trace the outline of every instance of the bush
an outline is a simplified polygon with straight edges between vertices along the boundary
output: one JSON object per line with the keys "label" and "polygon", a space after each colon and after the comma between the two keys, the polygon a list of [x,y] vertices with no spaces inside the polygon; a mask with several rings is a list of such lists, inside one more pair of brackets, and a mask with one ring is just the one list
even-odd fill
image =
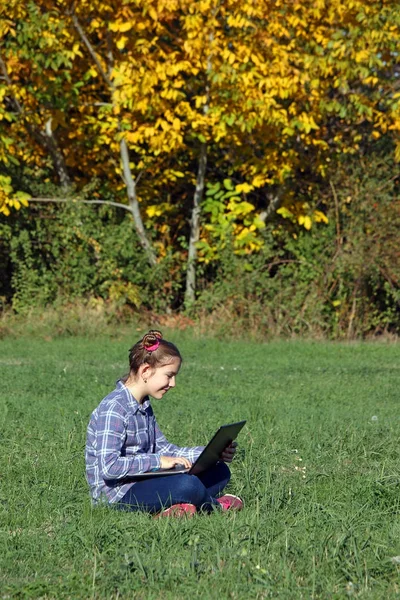
{"label": "bush", "polygon": [[[93,207],[71,201],[64,204],[32,204],[25,213],[20,212],[13,220],[4,225],[4,230],[13,232],[8,237],[8,270],[11,275],[8,287],[3,289],[4,296],[11,301],[13,309],[20,313],[27,313],[33,308],[70,303],[83,299],[98,298],[110,303],[117,308],[130,307],[135,310],[141,306],[154,308],[154,297],[159,310],[165,310],[173,300],[174,287],[169,285],[169,264],[167,256],[156,269],[150,269],[135,233],[130,217],[105,206],[97,210]],[[160,289],[167,292],[159,294]]]}
{"label": "bush", "polygon": [[[187,315],[200,321],[202,327],[222,335],[242,335],[243,331],[259,337],[304,335],[316,337],[349,338],[383,334],[397,334],[400,327],[400,263],[399,259],[400,233],[399,181],[392,159],[377,153],[340,164],[330,182],[320,187],[319,208],[323,207],[329,219],[329,224],[315,223],[310,231],[283,219],[268,225],[264,233],[264,245],[259,252],[248,256],[237,256],[229,243],[219,259],[205,269],[198,267],[199,296]],[[29,209],[0,224],[0,265],[6,276],[1,284],[0,299],[2,306],[10,302],[15,312],[26,315],[45,307],[101,307],[107,324],[114,314],[117,320],[129,318],[139,311],[146,316],[174,311],[182,306],[185,256],[172,247],[155,268],[150,268],[136,236],[130,216],[109,206],[94,207],[72,201],[64,204],[31,204]]]}
{"label": "bush", "polygon": [[196,308],[206,322],[211,322],[214,329],[220,327],[222,332],[241,334],[244,329],[264,337],[270,335],[307,335],[349,339],[373,334],[398,333],[400,328],[400,264],[398,250],[400,243],[400,207],[398,191],[399,180],[393,177],[394,165],[389,158],[373,157],[341,166],[331,181],[328,189],[322,191],[329,221],[329,225],[317,224],[309,231],[293,227],[269,225],[265,234],[265,244],[261,252],[245,259],[234,256],[231,248],[226,249],[212,282],[205,281]]}

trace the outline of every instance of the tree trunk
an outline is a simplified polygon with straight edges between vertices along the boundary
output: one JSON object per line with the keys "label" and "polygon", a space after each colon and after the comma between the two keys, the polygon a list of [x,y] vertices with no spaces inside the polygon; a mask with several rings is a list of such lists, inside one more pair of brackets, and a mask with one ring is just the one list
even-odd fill
{"label": "tree trunk", "polygon": [[65,162],[64,156],[58,144],[51,126],[52,118],[50,117],[46,123],[44,132],[41,132],[40,137],[43,141],[43,145],[45,146],[51,157],[52,163],[55,170],[61,186],[64,190],[70,187],[72,182],[71,182]]}
{"label": "tree trunk", "polygon": [[[184,300],[185,308],[189,308],[195,300],[196,286],[197,244],[200,237],[200,225],[201,203],[203,198],[205,183],[205,176],[207,164],[207,145],[204,141],[200,147],[199,162],[190,225],[190,234],[188,248],[188,254],[186,278],[185,301]],[[212,58],[213,54],[212,45],[214,38],[214,32],[212,31],[208,35],[209,47],[209,51],[207,59],[206,75],[205,80],[205,89],[206,101],[203,108],[203,115],[207,116],[209,112],[211,91],[210,88],[210,80],[212,73]],[[213,18],[215,16],[217,9],[215,6],[212,11]]]}
{"label": "tree trunk", "polygon": [[137,199],[136,190],[136,185],[133,179],[129,164],[129,151],[125,140],[123,138],[120,143],[120,149],[125,185],[126,185],[129,204],[133,217],[135,229],[138,235],[141,244],[146,253],[148,260],[152,266],[155,266],[157,262],[154,252],[146,234],[140,212],[139,204]]}
{"label": "tree trunk", "polygon": [[284,195],[284,188],[282,188],[276,193],[271,193],[267,195],[267,199],[270,201],[266,209],[259,214],[259,218],[265,223],[273,219],[277,210],[279,209],[282,203]]}
{"label": "tree trunk", "polygon": [[200,207],[204,192],[206,167],[207,165],[207,147],[206,143],[202,143],[200,151],[199,163],[192,209],[190,227],[190,234],[188,250],[187,270],[186,277],[185,306],[187,308],[195,301],[196,282],[197,242],[199,241],[200,233],[200,217],[201,209]]}

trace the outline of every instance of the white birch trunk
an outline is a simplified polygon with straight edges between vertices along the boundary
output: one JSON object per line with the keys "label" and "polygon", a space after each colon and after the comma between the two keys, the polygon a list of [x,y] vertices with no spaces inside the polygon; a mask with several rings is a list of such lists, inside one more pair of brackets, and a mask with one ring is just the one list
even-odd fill
{"label": "white birch trunk", "polygon": [[205,177],[207,162],[207,144],[203,142],[200,149],[200,153],[195,192],[193,200],[193,204],[191,216],[187,266],[185,298],[185,307],[187,308],[195,301],[196,283],[197,244],[200,236],[200,224],[201,202],[203,198],[205,182]]}
{"label": "white birch trunk", "polygon": [[155,266],[157,261],[155,254],[147,236],[141,216],[140,209],[136,193],[136,184],[132,176],[129,164],[129,152],[126,142],[123,138],[120,143],[120,150],[124,176],[125,185],[126,185],[129,204],[133,218],[135,229],[138,235],[141,244],[146,253],[148,260],[152,266]]}

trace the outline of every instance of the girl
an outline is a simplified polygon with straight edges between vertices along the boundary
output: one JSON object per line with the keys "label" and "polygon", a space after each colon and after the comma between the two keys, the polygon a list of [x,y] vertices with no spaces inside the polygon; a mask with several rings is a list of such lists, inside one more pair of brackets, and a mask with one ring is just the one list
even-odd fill
{"label": "girl", "polygon": [[193,514],[200,509],[209,512],[215,507],[223,510],[243,508],[242,500],[232,495],[219,496],[231,477],[227,463],[231,462],[236,449],[235,441],[227,448],[216,465],[198,476],[185,474],[168,475],[161,477],[151,477],[135,481],[135,475],[159,468],[171,468],[177,465],[190,466],[202,452],[203,447],[179,447],[168,442],[158,427],[148,396],[160,400],[174,385],[183,359],[175,345],[163,339],[160,331],[152,330],[130,349],[129,357],[130,367],[129,375],[118,381],[116,389],[107,396],[92,413],[87,432],[86,455],[86,472],[93,504],[102,501],[126,510],[143,510],[160,516]]}

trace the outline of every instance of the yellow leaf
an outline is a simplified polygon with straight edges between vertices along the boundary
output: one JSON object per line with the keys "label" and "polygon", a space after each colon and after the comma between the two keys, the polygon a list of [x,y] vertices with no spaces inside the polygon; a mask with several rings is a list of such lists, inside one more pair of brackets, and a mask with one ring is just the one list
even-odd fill
{"label": "yellow leaf", "polygon": [[128,21],[123,21],[125,22],[114,22],[109,25],[109,27],[111,31],[124,33],[125,32],[129,31],[132,27],[132,23]]}
{"label": "yellow leaf", "polygon": [[366,50],[362,50],[358,52],[357,52],[355,56],[355,59],[357,63],[360,63],[369,59],[369,52]]}
{"label": "yellow leaf", "polygon": [[254,188],[253,186],[248,184],[249,183],[242,183],[244,184],[239,184],[235,186],[235,191],[239,193],[244,192],[242,193],[247,193],[253,190]]}
{"label": "yellow leaf", "polygon": [[79,42],[75,42],[73,45],[72,52],[75,54],[80,56],[81,57],[83,56],[81,52],[79,50],[79,46],[80,46]]}
{"label": "yellow leaf", "polygon": [[327,224],[329,222],[328,218],[322,211],[316,210],[315,210],[313,214],[313,217],[316,222],[323,222]]}
{"label": "yellow leaf", "polygon": [[149,10],[149,14],[151,18],[155,21],[159,20],[158,19],[158,15],[156,11],[153,7],[150,7]]}
{"label": "yellow leaf", "polygon": [[195,104],[196,108],[199,108],[207,102],[207,96],[205,95],[201,95],[203,96],[195,96]]}
{"label": "yellow leaf", "polygon": [[151,218],[155,216],[160,216],[162,213],[162,209],[157,205],[152,205],[147,207],[146,212],[149,218]]}
{"label": "yellow leaf", "polygon": [[241,232],[236,236],[236,240],[240,241],[241,240],[247,236],[249,232],[249,229],[245,227],[241,230]]}
{"label": "yellow leaf", "polygon": [[252,183],[252,184],[255,188],[262,187],[266,182],[266,177],[263,175],[257,175],[253,178]]}
{"label": "yellow leaf", "polygon": [[117,48],[120,50],[122,50],[126,45],[126,43],[128,40],[127,36],[122,36],[116,43]]}
{"label": "yellow leaf", "polygon": [[289,209],[285,207],[280,207],[276,212],[282,216],[284,218],[293,218],[294,215],[293,214]]}

